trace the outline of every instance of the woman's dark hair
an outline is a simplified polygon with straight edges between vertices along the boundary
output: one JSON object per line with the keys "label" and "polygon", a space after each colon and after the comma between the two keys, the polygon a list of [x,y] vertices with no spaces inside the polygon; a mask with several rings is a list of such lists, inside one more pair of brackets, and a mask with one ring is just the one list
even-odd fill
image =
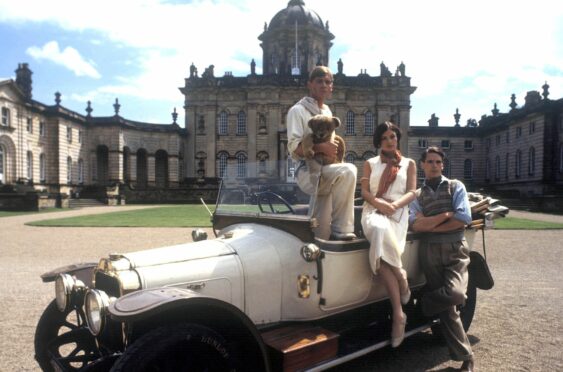
{"label": "woman's dark hair", "polygon": [[426,160],[427,154],[432,153],[438,154],[442,159],[443,161],[445,158],[445,153],[439,148],[435,146],[432,146],[427,148],[422,152],[420,161],[423,162],[427,161]]}
{"label": "woman's dark hair", "polygon": [[387,121],[378,125],[373,136],[373,143],[375,148],[379,148],[381,145],[381,138],[384,133],[389,130],[390,130],[394,131],[397,137],[397,142],[399,142],[401,138],[401,132],[399,128],[394,124],[391,122]]}

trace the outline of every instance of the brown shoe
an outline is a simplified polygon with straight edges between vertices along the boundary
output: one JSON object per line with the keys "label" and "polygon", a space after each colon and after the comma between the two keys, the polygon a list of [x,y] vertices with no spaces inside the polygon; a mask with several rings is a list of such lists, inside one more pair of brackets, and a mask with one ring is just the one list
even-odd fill
{"label": "brown shoe", "polygon": [[464,361],[460,369],[461,372],[473,372],[475,371],[473,358],[468,360]]}

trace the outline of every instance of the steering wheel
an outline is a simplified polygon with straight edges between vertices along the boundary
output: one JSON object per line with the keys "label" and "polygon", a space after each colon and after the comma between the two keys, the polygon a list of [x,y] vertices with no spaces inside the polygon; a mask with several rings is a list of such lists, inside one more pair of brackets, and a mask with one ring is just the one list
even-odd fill
{"label": "steering wheel", "polygon": [[[287,213],[296,214],[293,208],[288,201],[278,194],[270,191],[262,191],[264,192],[259,192],[255,194],[256,196],[257,204],[259,208],[262,213],[287,214]],[[277,201],[284,205],[288,209],[283,211],[275,209],[273,202]],[[269,207],[269,211],[266,213],[263,203]]]}

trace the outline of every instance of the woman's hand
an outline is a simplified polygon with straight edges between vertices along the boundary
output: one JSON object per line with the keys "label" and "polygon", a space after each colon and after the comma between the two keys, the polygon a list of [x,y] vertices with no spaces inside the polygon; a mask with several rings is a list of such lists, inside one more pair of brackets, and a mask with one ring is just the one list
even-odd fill
{"label": "woman's hand", "polygon": [[382,214],[386,216],[390,216],[394,214],[397,210],[396,206],[383,199],[379,198],[377,200],[377,205],[376,207],[378,211]]}

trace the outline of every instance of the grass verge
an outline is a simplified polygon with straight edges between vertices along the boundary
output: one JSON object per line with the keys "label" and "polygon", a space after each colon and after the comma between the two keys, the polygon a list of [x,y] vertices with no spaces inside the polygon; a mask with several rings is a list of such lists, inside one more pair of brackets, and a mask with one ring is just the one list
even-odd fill
{"label": "grass verge", "polygon": [[495,219],[495,229],[501,229],[528,230],[532,230],[555,229],[563,229],[563,224],[559,223],[549,222],[517,218],[507,217],[505,218]]}
{"label": "grass verge", "polygon": [[166,206],[129,211],[117,212],[56,219],[43,220],[28,223],[28,225],[35,226],[84,227],[211,227],[210,217],[206,209],[201,205],[180,205]]}

